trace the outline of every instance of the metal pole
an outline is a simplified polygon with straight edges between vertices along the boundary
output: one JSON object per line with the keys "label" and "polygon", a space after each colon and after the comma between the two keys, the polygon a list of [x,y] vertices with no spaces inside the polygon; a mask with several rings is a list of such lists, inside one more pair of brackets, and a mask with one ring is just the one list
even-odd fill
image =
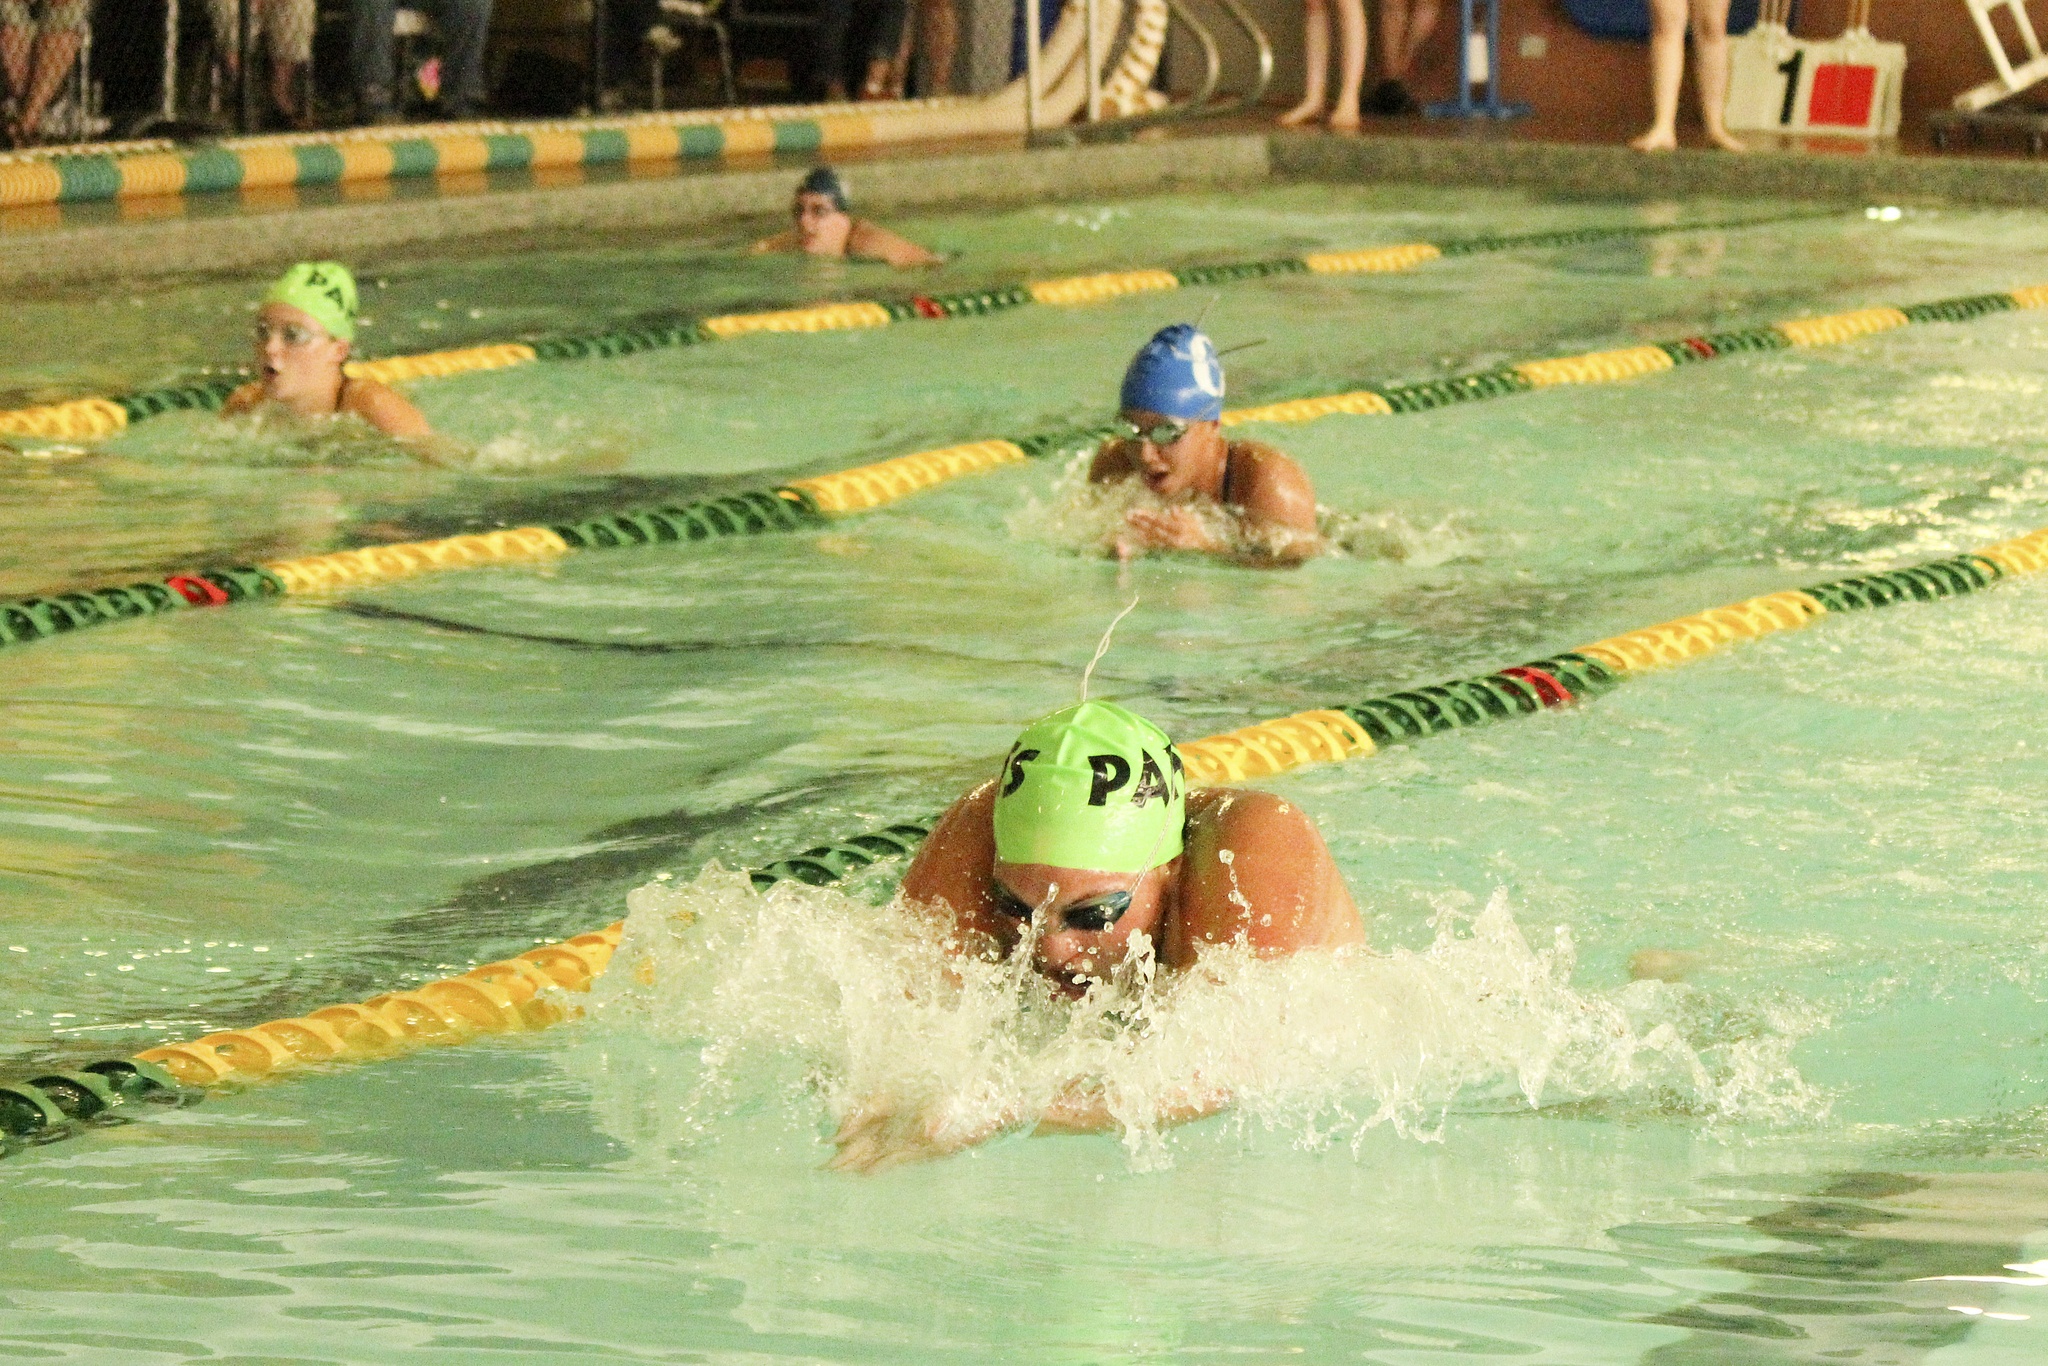
{"label": "metal pole", "polygon": [[590,86],[588,100],[590,111],[595,114],[604,112],[602,102],[606,81],[606,55],[605,51],[607,8],[606,0],[591,0],[591,26],[589,50],[589,66]]}
{"label": "metal pole", "polygon": [[1036,133],[1041,119],[1040,100],[1041,65],[1040,28],[1042,19],[1040,0],[1024,0],[1025,22],[1026,105],[1027,135]]}
{"label": "metal pole", "polygon": [[1098,10],[1099,0],[1085,0],[1084,15],[1087,26],[1085,54],[1087,65],[1086,100],[1086,118],[1089,123],[1099,122],[1102,114],[1101,45],[1098,30],[1099,15]]}
{"label": "metal pole", "polygon": [[167,122],[174,121],[176,116],[176,75],[179,41],[179,0],[166,0],[167,15],[162,88],[162,117]]}
{"label": "metal pole", "polygon": [[1500,0],[1488,0],[1487,21],[1487,50],[1488,56],[1486,109],[1489,114],[1499,118],[1502,109],[1498,87],[1500,60],[1499,32],[1500,28]]}
{"label": "metal pole", "polygon": [[1459,108],[1463,116],[1470,117],[1475,110],[1471,95],[1471,74],[1469,62],[1475,15],[1474,10],[1474,0],[1461,0],[1461,14],[1459,64]]}
{"label": "metal pole", "polygon": [[248,134],[255,131],[254,85],[250,59],[254,45],[252,41],[253,13],[253,0],[238,0],[238,62],[237,125],[239,133]]}

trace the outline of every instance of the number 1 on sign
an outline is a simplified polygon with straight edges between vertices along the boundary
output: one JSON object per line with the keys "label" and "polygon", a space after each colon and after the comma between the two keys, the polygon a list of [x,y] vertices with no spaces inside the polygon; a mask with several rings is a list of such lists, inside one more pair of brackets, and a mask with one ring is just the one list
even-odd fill
{"label": "number 1 on sign", "polygon": [[1781,125],[1789,126],[1793,121],[1796,110],[1796,98],[1805,55],[1804,49],[1796,49],[1788,60],[1778,65],[1775,69],[1786,76],[1785,89],[1779,121]]}

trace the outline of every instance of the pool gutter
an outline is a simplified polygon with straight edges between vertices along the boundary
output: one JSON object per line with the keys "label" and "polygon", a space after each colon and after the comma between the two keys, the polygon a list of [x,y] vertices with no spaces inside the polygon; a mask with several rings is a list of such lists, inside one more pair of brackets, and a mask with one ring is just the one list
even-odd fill
{"label": "pool gutter", "polygon": [[[634,235],[729,226],[735,220],[785,214],[797,163],[756,159],[746,166],[635,166],[608,178],[573,177],[577,183],[546,184],[543,176],[502,177],[488,187],[480,175],[452,183],[394,182],[313,192],[286,190],[137,200],[67,211],[57,206],[0,215],[0,288],[30,288],[179,275],[248,273],[308,257],[359,257],[452,244],[591,245],[594,238],[624,245]],[[882,214],[970,203],[1029,203],[1255,183],[1269,175],[1268,137],[1239,131],[1176,142],[1167,156],[1157,144],[1136,143],[1029,149],[1010,141],[910,154],[895,150],[850,159],[862,209]]]}
{"label": "pool gutter", "polygon": [[[1692,150],[1648,157],[1620,146],[1568,144],[1498,137],[1340,136],[1275,132],[1263,121],[1193,128],[1125,143],[1029,148],[1008,139],[851,152],[863,206],[883,214],[979,203],[1003,205],[1251,184],[1276,176],[1308,180],[1523,187],[1554,195],[1615,199],[1756,198],[1842,204],[1903,203],[2028,207],[2048,200],[2048,161],[1762,150],[1739,156]],[[430,250],[441,244],[538,248],[706,229],[728,232],[734,220],[780,215],[787,203],[793,166],[806,158],[718,163],[634,163],[626,167],[398,180],[355,185],[165,196],[77,206],[0,211],[0,287],[16,292],[193,274],[249,274],[309,256],[361,257]]]}

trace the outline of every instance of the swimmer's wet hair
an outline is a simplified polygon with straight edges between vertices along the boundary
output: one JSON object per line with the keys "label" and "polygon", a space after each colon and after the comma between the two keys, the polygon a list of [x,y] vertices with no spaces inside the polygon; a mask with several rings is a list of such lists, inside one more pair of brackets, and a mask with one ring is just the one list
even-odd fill
{"label": "swimmer's wet hair", "polygon": [[849,211],[849,199],[844,181],[830,165],[822,165],[812,169],[800,184],[796,193],[820,194],[830,198],[836,208],[843,213]]}

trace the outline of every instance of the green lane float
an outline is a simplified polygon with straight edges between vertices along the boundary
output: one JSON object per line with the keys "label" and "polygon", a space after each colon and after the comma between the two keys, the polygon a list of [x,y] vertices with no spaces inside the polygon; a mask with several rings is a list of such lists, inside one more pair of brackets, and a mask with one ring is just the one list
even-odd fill
{"label": "green lane float", "polygon": [[[394,383],[544,362],[608,358],[769,332],[808,333],[888,326],[897,322],[986,316],[1032,303],[1060,306],[1087,305],[1138,293],[1298,274],[1381,273],[1413,269],[1433,259],[1687,232],[1756,227],[1838,215],[1833,212],[1806,211],[1757,218],[1667,225],[1629,225],[1471,238],[1312,254],[1294,258],[1120,271],[891,301],[856,301],[715,317],[524,342],[504,343],[350,363],[349,375]],[[146,418],[176,411],[217,410],[236,386],[231,381],[214,380],[156,389],[110,399],[88,398],[0,413],[0,436],[77,440],[102,439]]]}
{"label": "green lane float", "polygon": [[[1088,446],[1113,432],[1107,424],[1072,426],[1011,440],[997,438],[896,457],[873,464],[683,505],[632,510],[576,522],[373,547],[289,560],[172,575],[162,580],[0,602],[0,645],[25,643],[116,620],[286,596],[302,596],[398,580],[444,569],[541,562],[574,552],[701,541],[800,530],[890,503],[947,481]],[[1335,416],[1398,416],[1562,385],[1618,382],[1732,355],[1835,344],[1914,323],[1972,321],[1995,313],[2048,306],[2048,285],[1900,307],[1880,307],[1583,355],[1530,361],[1470,375],[1282,401],[1223,413],[1226,428],[1258,422],[1299,423]]]}
{"label": "green lane float", "polygon": [[23,1146],[52,1142],[73,1135],[79,1125],[105,1125],[125,1121],[124,1108],[137,1103],[176,1104],[192,1098],[192,1094],[162,1067],[133,1057],[96,1061],[78,1069],[49,1072],[16,1084],[0,1085],[0,1158]]}
{"label": "green lane float", "polygon": [[[1260,723],[1179,746],[1190,783],[1213,785],[1272,777],[1303,766],[1372,755],[1382,748],[1567,707],[1610,691],[1638,672],[1688,662],[1746,639],[1809,626],[1825,615],[1960,597],[2048,569],[2048,527],[1972,552],[1906,568],[1837,579],[1805,589],[1771,593],[1632,631],[1478,677],[1407,689]],[[310,1065],[368,1060],[492,1033],[539,1029],[575,1014],[561,993],[583,992],[607,968],[623,934],[623,921],[411,989],[146,1050],[131,1059],[112,1059],[0,1088],[0,1152],[69,1135],[78,1123],[106,1122],[134,1100],[187,1100],[207,1088],[257,1081]],[[829,886],[881,860],[912,854],[933,827],[929,819],[905,822],[808,849],[751,872],[756,891],[786,880]]]}

